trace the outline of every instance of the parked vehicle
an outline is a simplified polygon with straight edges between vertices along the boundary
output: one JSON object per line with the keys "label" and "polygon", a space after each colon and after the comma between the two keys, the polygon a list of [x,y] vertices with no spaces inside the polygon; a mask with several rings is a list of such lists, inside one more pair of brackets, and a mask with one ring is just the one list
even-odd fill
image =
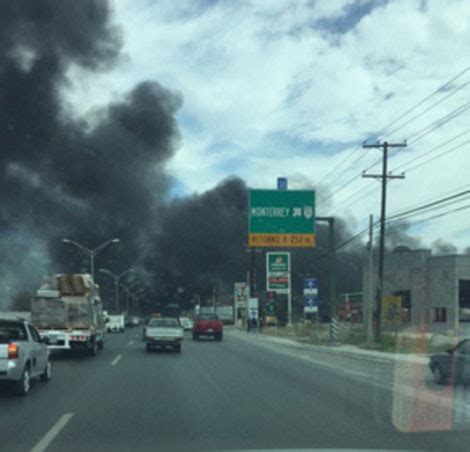
{"label": "parked vehicle", "polygon": [[99,288],[92,280],[91,276],[87,274],[58,274],[60,275],[46,277],[31,304],[31,322],[37,329],[48,347],[53,350],[64,350],[85,351],[94,357],[104,345],[105,325],[101,300],[99,296]]}
{"label": "parked vehicle", "polygon": [[120,314],[122,315],[108,315],[108,317],[107,328],[108,332],[124,332],[125,330],[125,319],[124,315]]}
{"label": "parked vehicle", "polygon": [[223,337],[223,325],[217,315],[208,313],[200,314],[196,319],[194,323],[193,330],[193,339],[198,340],[202,336],[206,336],[213,337],[215,340],[222,341]]}
{"label": "parked vehicle", "polygon": [[184,332],[177,318],[163,317],[165,318],[154,318],[150,320],[146,328],[146,334],[145,338],[146,344],[146,350],[150,352],[153,348],[160,347],[170,347],[175,349],[177,353],[181,352],[181,344]]}
{"label": "parked vehicle", "polygon": [[454,348],[448,349],[447,352],[435,354],[430,357],[429,366],[433,374],[435,383],[442,385],[449,383],[458,383],[470,381],[470,339],[465,339],[457,344]]}
{"label": "parked vehicle", "polygon": [[17,395],[25,395],[30,391],[31,379],[39,377],[43,381],[49,381],[51,378],[51,372],[50,351],[41,338],[37,330],[30,324],[23,320],[10,320],[0,319],[0,382],[12,384]]}
{"label": "parked vehicle", "polygon": [[191,331],[193,327],[194,323],[192,320],[186,317],[180,317],[179,320],[181,326],[183,327],[184,331]]}

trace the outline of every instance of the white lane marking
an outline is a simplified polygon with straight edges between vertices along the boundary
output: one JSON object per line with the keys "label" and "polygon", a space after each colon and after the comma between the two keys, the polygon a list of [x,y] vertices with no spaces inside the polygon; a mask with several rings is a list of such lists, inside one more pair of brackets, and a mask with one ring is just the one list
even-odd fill
{"label": "white lane marking", "polygon": [[74,415],[74,413],[65,413],[56,423],[46,434],[31,450],[31,452],[42,452],[46,450],[46,449],[60,432],[66,425]]}
{"label": "white lane marking", "polygon": [[128,345],[131,345],[135,342],[132,340],[130,341],[129,341]]}
{"label": "white lane marking", "polygon": [[116,365],[122,357],[122,355],[120,354],[109,364],[112,365]]}

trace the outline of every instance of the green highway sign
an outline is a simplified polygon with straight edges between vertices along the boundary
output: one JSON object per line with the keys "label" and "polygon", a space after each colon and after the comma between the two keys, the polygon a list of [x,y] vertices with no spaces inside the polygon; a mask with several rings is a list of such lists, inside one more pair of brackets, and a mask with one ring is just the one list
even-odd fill
{"label": "green highway sign", "polygon": [[249,191],[249,207],[248,211],[249,235],[249,247],[315,247],[315,192],[311,190],[262,190],[254,189]]}

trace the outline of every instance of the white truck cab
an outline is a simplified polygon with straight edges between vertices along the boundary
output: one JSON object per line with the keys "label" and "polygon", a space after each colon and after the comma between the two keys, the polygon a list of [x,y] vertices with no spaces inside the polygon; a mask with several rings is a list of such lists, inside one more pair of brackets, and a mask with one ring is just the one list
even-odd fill
{"label": "white truck cab", "polygon": [[125,319],[123,314],[118,314],[120,315],[108,315],[107,320],[107,331],[110,332],[124,332],[125,330]]}

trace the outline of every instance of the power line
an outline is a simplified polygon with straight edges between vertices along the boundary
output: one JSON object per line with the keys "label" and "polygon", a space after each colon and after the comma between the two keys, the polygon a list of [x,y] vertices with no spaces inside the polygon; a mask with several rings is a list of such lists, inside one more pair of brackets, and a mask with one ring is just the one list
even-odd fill
{"label": "power line", "polygon": [[442,91],[446,88],[453,82],[459,78],[464,74],[470,70],[470,66],[468,66],[460,72],[423,99],[409,109],[404,113],[390,122],[390,123],[378,132],[378,137],[382,134],[390,127],[398,122],[398,121],[406,116],[417,108],[422,105],[428,100],[438,93]]}
{"label": "power line", "polygon": [[464,188],[470,187],[470,184],[465,184],[445,192],[441,194],[436,198],[435,196],[430,199],[428,199],[417,205],[409,206],[396,212],[391,215],[392,217],[395,215],[400,214],[406,211],[420,207],[425,204],[440,200],[440,199]]}
{"label": "power line", "polygon": [[391,134],[396,132],[402,129],[431,110],[445,101],[470,84],[470,80],[469,80],[457,88],[452,91],[442,98],[436,102],[432,104],[424,110],[410,119],[406,122],[398,127],[388,132],[385,136],[390,136]]}
{"label": "power line", "polygon": [[418,168],[435,160],[454,151],[459,149],[465,145],[470,143],[470,139],[460,144],[433,157],[410,168],[403,170],[407,173],[413,171]]}
{"label": "power line", "polygon": [[465,112],[470,109],[470,102],[467,102],[456,109],[440,118],[431,124],[410,137],[408,141],[411,145],[420,140],[431,133],[435,130],[450,122],[458,117]]}
{"label": "power line", "polygon": [[377,187],[375,182],[371,182],[373,183],[364,186],[360,189],[345,198],[335,205],[335,209],[337,209],[344,204],[349,200],[355,197],[369,188],[373,186],[374,186],[374,190],[368,192],[365,196],[361,197],[352,203],[351,202],[350,206],[355,204],[361,200],[365,198],[364,197],[368,196],[373,192],[375,192]]}
{"label": "power line", "polygon": [[359,146],[346,156],[346,158],[342,160],[339,164],[330,171],[323,177],[320,180],[317,184],[319,185],[327,178],[336,171],[358,151],[362,148]]}
{"label": "power line", "polygon": [[409,164],[421,159],[438,150],[450,143],[467,134],[470,133],[470,128],[451,138],[423,153],[397,166],[392,170],[395,171]]}
{"label": "power line", "polygon": [[436,201],[430,202],[420,206],[410,209],[404,211],[390,216],[388,220],[390,221],[394,219],[401,218],[408,215],[412,213],[420,212],[421,211],[453,200],[470,194],[470,190],[466,190],[450,196],[447,196]]}
{"label": "power line", "polygon": [[[395,124],[401,119],[408,115],[434,96],[448,87],[456,80],[470,70],[470,65],[460,72],[410,108],[402,114],[390,122],[377,133],[376,136],[378,138],[389,128]],[[337,171],[356,153],[362,148],[358,147],[347,156],[334,168],[321,178],[318,184],[322,183],[326,179]],[[352,163],[339,175],[329,184],[333,183],[346,173],[367,154],[364,153]],[[461,86],[447,95],[442,101],[446,99],[460,90],[467,84]],[[398,127],[391,132],[388,133],[388,135],[401,129],[410,123],[408,122],[403,125]],[[422,115],[430,109],[427,109],[419,115]],[[439,104],[437,103],[430,107],[432,108]],[[366,171],[370,169],[369,167]]]}
{"label": "power line", "polygon": [[331,185],[333,184],[340,178],[349,171],[352,167],[366,156],[369,150],[365,150],[367,151],[363,153],[348,166],[350,167],[348,167],[338,175],[331,181],[329,182]]}
{"label": "power line", "polygon": [[[445,212],[426,218],[413,222],[414,224],[423,223],[428,221],[446,216],[450,214],[465,210],[470,208],[470,204],[467,204],[467,205],[454,209]],[[395,222],[399,220],[391,220]]]}

